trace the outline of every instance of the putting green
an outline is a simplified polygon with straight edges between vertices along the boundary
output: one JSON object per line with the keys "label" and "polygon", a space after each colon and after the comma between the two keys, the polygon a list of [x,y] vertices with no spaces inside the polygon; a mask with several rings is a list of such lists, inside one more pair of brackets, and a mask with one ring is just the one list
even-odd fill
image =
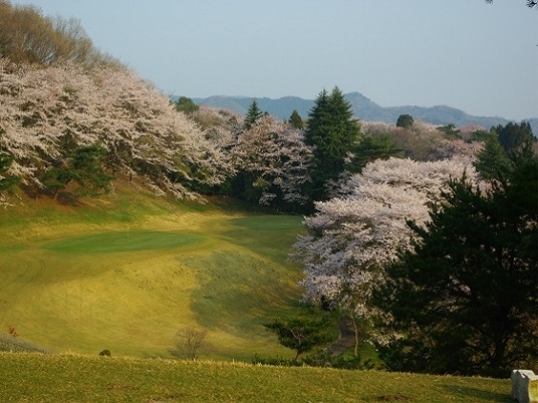
{"label": "putting green", "polygon": [[164,232],[127,232],[110,232],[83,236],[59,240],[46,243],[43,248],[51,251],[65,253],[111,253],[133,251],[168,249],[202,242],[205,238],[201,236],[191,234]]}

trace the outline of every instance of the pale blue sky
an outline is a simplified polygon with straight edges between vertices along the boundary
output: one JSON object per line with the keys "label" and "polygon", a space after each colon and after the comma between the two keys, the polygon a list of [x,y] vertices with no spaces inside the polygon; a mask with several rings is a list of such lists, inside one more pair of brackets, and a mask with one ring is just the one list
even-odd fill
{"label": "pale blue sky", "polygon": [[383,106],[416,105],[420,106],[449,105],[479,116],[498,116],[518,120],[538,116],[538,10],[527,9],[524,0],[494,0],[494,4],[486,4],[484,0],[143,0],[14,0],[13,4],[32,4],[42,9],[44,14],[78,18],[98,48],[118,58],[167,94],[203,97],[214,95],[240,95],[276,98],[290,94],[313,100],[324,87],[329,90],[337,84],[343,92],[358,91]]}

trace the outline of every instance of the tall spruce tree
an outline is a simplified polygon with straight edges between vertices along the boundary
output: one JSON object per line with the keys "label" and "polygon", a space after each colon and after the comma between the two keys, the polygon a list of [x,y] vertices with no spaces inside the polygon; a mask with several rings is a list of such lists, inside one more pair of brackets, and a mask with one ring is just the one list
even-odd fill
{"label": "tall spruce tree", "polygon": [[453,181],[442,206],[432,210],[430,223],[424,228],[411,224],[418,236],[414,249],[401,255],[401,259],[387,268],[389,281],[377,298],[379,305],[393,317],[392,330],[404,335],[381,352],[390,369],[425,372],[493,375],[506,377],[511,368],[531,365],[538,361],[538,316],[538,192],[538,158],[530,147],[524,147],[510,157],[510,165],[498,170],[489,169],[487,174],[489,185],[487,192],[474,188],[463,180]]}
{"label": "tall spruce tree", "polygon": [[296,109],[294,109],[288,121],[292,128],[298,129],[300,130],[304,129],[304,123],[300,115]]}
{"label": "tall spruce tree", "polygon": [[486,180],[496,180],[505,183],[507,175],[511,169],[511,164],[506,152],[496,137],[492,136],[486,137],[484,148],[477,154],[477,160],[473,163],[482,178]]}
{"label": "tall spruce tree", "polygon": [[251,128],[263,115],[263,113],[259,107],[256,99],[254,99],[251,104],[249,108],[245,117],[245,126],[247,130]]}
{"label": "tall spruce tree", "polygon": [[345,99],[341,91],[336,86],[329,95],[325,89],[321,92],[309,114],[309,120],[305,135],[306,144],[314,147],[313,166],[311,173],[312,185],[309,193],[312,200],[324,200],[328,198],[326,187],[328,182],[336,180],[349,167],[349,157],[359,138],[360,127],[353,117],[351,106]]}
{"label": "tall spruce tree", "polygon": [[491,129],[492,132],[497,134],[499,143],[501,144],[505,151],[509,152],[518,148],[528,142],[531,142],[535,140],[532,132],[532,129],[529,122],[523,122],[519,124],[510,121],[506,126],[499,125]]}

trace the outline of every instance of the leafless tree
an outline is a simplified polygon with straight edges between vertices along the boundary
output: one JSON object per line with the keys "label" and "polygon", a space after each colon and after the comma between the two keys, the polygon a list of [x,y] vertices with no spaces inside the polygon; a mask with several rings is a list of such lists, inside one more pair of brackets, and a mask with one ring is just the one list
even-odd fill
{"label": "leafless tree", "polygon": [[211,344],[206,341],[207,331],[203,329],[199,329],[188,327],[186,327],[179,330],[176,335],[174,347],[170,348],[169,351],[173,356],[180,357],[195,361],[199,357],[200,351],[211,349]]}

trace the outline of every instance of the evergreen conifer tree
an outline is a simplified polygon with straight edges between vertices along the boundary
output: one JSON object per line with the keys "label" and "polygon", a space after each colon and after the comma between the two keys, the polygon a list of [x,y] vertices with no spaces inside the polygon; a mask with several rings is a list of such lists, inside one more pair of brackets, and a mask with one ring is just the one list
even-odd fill
{"label": "evergreen conifer tree", "polygon": [[403,114],[398,117],[396,124],[397,127],[408,128],[412,127],[414,123],[414,120],[412,116],[408,114]]}
{"label": "evergreen conifer tree", "polygon": [[[2,150],[0,148],[0,192],[4,191],[9,189],[20,181],[19,177],[11,175],[8,175],[9,168],[10,168],[13,161],[13,158]],[[6,132],[0,127],[0,136]]]}
{"label": "evergreen conifer tree", "polygon": [[377,136],[365,135],[353,150],[354,155],[349,167],[348,168],[349,171],[355,173],[360,173],[367,164],[378,159],[383,159],[385,160],[391,157],[399,155],[403,151],[397,148],[391,136],[387,134]]}
{"label": "evergreen conifer tree", "polygon": [[182,96],[176,101],[175,106],[176,110],[184,112],[188,114],[191,113],[195,112],[199,110],[199,105],[193,102],[190,98],[183,96]]}
{"label": "evergreen conifer tree", "polygon": [[349,167],[349,157],[359,138],[360,127],[353,117],[351,106],[345,99],[341,91],[336,86],[329,95],[325,89],[320,93],[309,115],[309,121],[305,136],[306,144],[314,147],[313,167],[311,172],[312,184],[310,195],[312,200],[324,200],[328,197],[326,186],[328,182],[336,180]]}
{"label": "evergreen conifer tree", "polygon": [[12,175],[8,175],[7,173],[12,163],[13,159],[6,154],[0,151],[0,191],[7,190],[18,183],[21,180],[17,177]]}
{"label": "evergreen conifer tree", "polygon": [[245,126],[248,130],[249,129],[263,116],[263,113],[259,107],[256,99],[254,99],[251,104],[245,117]]}
{"label": "evergreen conifer tree", "polygon": [[[392,370],[506,376],[511,369],[538,361],[538,342],[535,335],[538,330],[538,247],[538,157],[528,146],[511,156],[509,170],[488,170],[489,188],[486,193],[472,186],[463,179],[452,182],[441,207],[431,209],[431,221],[424,227],[410,224],[419,237],[411,250],[402,254],[400,260],[387,268],[388,282],[377,298],[379,305],[393,317],[392,330],[405,336],[389,344],[389,349],[383,349],[381,355]],[[502,181],[495,178],[500,173]]]}
{"label": "evergreen conifer tree", "polygon": [[493,132],[497,134],[499,143],[501,144],[505,151],[509,151],[514,150],[528,142],[531,142],[535,140],[533,135],[531,125],[527,122],[523,122],[520,124],[510,122],[505,126],[499,125],[491,130]]}
{"label": "evergreen conifer tree", "polygon": [[300,129],[300,130],[304,128],[304,123],[301,117],[297,111],[298,110],[294,109],[288,121],[291,126],[292,127],[296,129]]}
{"label": "evergreen conifer tree", "polygon": [[473,164],[484,180],[496,180],[505,183],[507,175],[510,170],[510,161],[505,152],[502,146],[496,138],[490,136],[485,141],[485,146],[478,154],[477,159]]}

